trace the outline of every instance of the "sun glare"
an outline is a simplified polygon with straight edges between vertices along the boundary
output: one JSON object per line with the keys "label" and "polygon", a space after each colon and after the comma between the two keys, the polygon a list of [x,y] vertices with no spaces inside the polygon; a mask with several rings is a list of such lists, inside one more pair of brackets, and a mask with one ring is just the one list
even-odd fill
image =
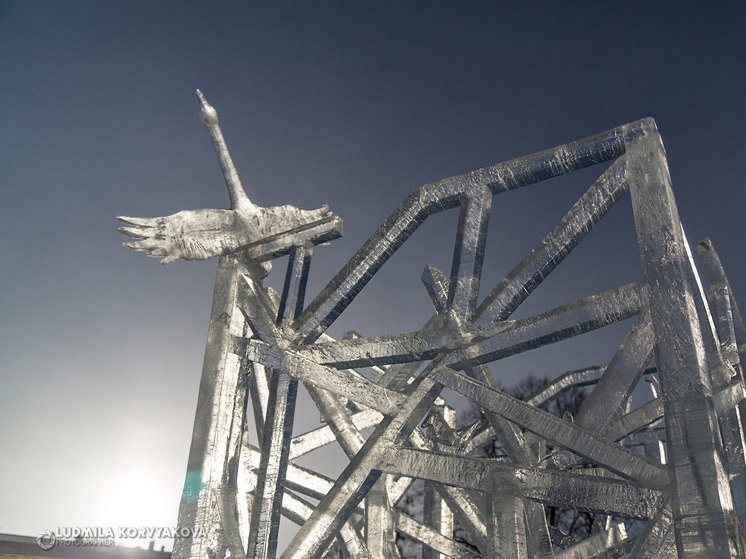
{"label": "sun glare", "polygon": [[173,541],[169,536],[175,528],[175,515],[167,500],[157,486],[152,472],[131,469],[126,480],[121,480],[111,488],[107,497],[107,505],[102,520],[103,526],[113,529],[115,545],[147,548],[152,540],[156,550],[164,546],[167,550],[172,547]]}

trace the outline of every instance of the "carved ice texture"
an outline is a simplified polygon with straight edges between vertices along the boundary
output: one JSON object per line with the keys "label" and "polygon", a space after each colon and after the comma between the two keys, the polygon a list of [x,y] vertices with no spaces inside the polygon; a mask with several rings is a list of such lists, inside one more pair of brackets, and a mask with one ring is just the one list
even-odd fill
{"label": "carved ice texture", "polygon": [[[325,207],[307,212],[288,205],[267,209],[254,205],[245,194],[219,126],[217,114],[198,91],[203,121],[209,129],[230,192],[231,208],[185,211],[162,218],[123,217],[129,247],[169,262],[219,257],[205,359],[178,527],[190,529],[175,541],[174,559],[259,558],[314,559],[325,557],[396,558],[396,533],[422,543],[424,558],[670,558],[746,558],[746,464],[744,456],[744,385],[740,362],[746,349],[746,329],[712,242],[698,244],[706,291],[680,225],[660,136],[652,118],[627,124],[601,134],[416,188],[308,306],[303,300],[314,246],[341,236],[341,221]],[[336,341],[324,333],[380,268],[429,215],[459,206],[460,214],[450,275],[428,266],[421,277],[435,309],[419,331],[369,337],[352,334]],[[637,282],[565,304],[533,317],[515,320],[509,317],[622,196],[630,195],[644,276]],[[608,166],[553,230],[480,301],[478,297],[492,197],[557,176],[606,162]],[[627,336],[609,363],[563,374],[525,402],[500,391],[487,364],[594,330],[636,316]],[[545,508],[552,506],[596,513],[591,535],[580,542],[546,523]],[[338,479],[330,479],[296,462],[303,455],[337,442],[350,460]],[[305,385],[325,422],[304,434],[292,437],[298,382]],[[538,407],[573,386],[593,387],[576,416],[559,418]],[[454,410],[439,396],[446,387],[481,407],[484,422],[456,430]],[[261,284],[270,259],[289,254],[284,290],[280,296]],[[423,519],[415,519],[399,506],[403,495],[416,478],[425,480]],[[277,550],[281,514],[300,527],[285,550]],[[654,399],[631,410],[632,391],[645,375]],[[476,451],[491,438],[498,440],[505,457],[479,458]],[[453,537],[456,523],[466,535],[466,541]]]}

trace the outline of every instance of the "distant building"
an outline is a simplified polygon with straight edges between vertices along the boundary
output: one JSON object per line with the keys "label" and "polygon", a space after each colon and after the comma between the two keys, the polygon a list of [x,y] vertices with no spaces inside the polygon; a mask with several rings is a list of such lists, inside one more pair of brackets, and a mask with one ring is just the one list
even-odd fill
{"label": "distant building", "polygon": [[[119,546],[99,545],[83,545],[86,543],[67,540],[57,542],[47,541],[38,541],[34,537],[5,534],[0,534],[0,559],[54,559],[58,558],[77,559],[171,559],[171,553],[161,550],[133,548]],[[49,549],[44,548],[53,543]]]}

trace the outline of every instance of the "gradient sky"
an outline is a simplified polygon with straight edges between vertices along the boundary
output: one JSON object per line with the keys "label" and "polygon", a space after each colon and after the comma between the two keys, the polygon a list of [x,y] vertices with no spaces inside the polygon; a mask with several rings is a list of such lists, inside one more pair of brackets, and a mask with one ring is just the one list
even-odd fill
{"label": "gradient sky", "polygon": [[[313,297],[414,186],[599,132],[647,116],[655,117],[665,143],[676,196],[689,239],[713,238],[737,296],[746,297],[743,249],[746,60],[745,3],[645,2],[491,2],[230,2],[140,1],[50,2],[0,0],[0,261],[0,532],[30,534],[61,526],[174,525],[186,464],[211,300],[215,261],[164,265],[121,248],[114,215],[166,215],[185,208],[228,207],[227,192],[193,92],[199,86],[220,113],[223,130],[250,198],[262,205],[292,204],[309,209],[326,203],[345,220],[345,237],[315,251],[309,290]],[[431,313],[419,277],[425,263],[449,270],[457,215],[453,210],[431,218],[387,265],[329,331],[335,336],[350,328],[369,334],[417,329]],[[641,277],[628,198],[622,201],[519,312],[522,317]],[[494,202],[483,285],[483,295],[546,233],[601,171],[593,169],[502,196]],[[525,357],[507,359],[493,369],[508,386],[529,373],[548,374],[608,360],[625,331],[619,326]],[[303,430],[317,424],[318,414],[304,406]],[[279,261],[268,282],[279,286],[283,267]]]}

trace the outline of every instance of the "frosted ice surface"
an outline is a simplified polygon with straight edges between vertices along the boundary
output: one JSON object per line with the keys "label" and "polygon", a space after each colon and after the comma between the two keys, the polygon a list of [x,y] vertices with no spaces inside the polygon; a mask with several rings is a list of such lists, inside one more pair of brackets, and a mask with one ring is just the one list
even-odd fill
{"label": "frosted ice surface", "polygon": [[[712,242],[699,244],[708,290],[704,289],[680,225],[662,145],[653,119],[643,119],[582,140],[417,187],[311,302],[304,303],[314,246],[341,236],[341,220],[326,208],[256,207],[244,192],[214,110],[199,92],[201,114],[213,141],[231,198],[231,209],[194,210],[158,218],[123,217],[129,247],[170,262],[220,257],[187,476],[177,524],[185,529],[174,544],[174,559],[254,558],[317,559],[324,557],[383,558],[404,557],[442,558],[745,557],[743,527],[746,520],[746,462],[744,458],[744,387],[740,363],[746,343],[746,330]],[[418,331],[371,337],[351,335],[337,341],[324,333],[387,260],[430,215],[457,206],[460,214],[449,275],[429,265],[421,278],[435,310]],[[556,308],[526,319],[510,320],[511,315],[620,199],[630,194],[644,275],[640,281],[575,301],[558,300]],[[482,299],[478,300],[492,197],[562,174],[606,162],[611,163],[558,224]],[[521,399],[496,386],[487,363],[587,333],[631,317],[637,318],[622,344],[606,363],[563,374]],[[350,461],[335,480],[299,463],[306,453],[338,443]],[[325,421],[292,437],[297,385],[303,382]],[[472,401],[481,413],[472,424],[458,427],[455,410],[441,397],[445,387]],[[273,258],[290,254],[283,293],[279,298],[261,283]],[[557,416],[542,408],[580,386],[590,391],[578,409]],[[652,400],[630,410],[630,396],[643,375],[651,380]],[[277,549],[281,515],[301,527],[286,549]]]}

